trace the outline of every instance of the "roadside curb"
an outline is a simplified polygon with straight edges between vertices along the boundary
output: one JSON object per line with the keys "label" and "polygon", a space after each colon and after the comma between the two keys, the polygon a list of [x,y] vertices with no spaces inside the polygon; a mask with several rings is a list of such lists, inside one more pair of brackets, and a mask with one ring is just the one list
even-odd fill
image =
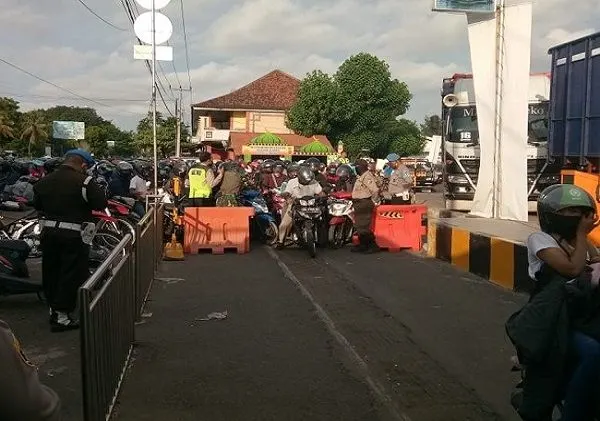
{"label": "roadside curb", "polygon": [[444,221],[443,217],[434,217],[430,214],[428,218],[427,243],[427,253],[429,257],[433,257],[450,263],[465,271],[475,274],[499,286],[517,292],[530,292],[534,284],[527,274],[527,249],[525,244],[477,232],[472,232]]}

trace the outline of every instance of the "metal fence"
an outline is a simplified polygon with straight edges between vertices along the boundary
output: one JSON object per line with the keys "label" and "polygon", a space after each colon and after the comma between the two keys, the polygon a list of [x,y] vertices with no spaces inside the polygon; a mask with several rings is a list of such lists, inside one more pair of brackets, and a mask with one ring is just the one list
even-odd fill
{"label": "metal fence", "polygon": [[151,287],[157,265],[157,256],[155,251],[158,246],[156,243],[157,237],[157,222],[158,220],[155,206],[151,206],[145,215],[136,225],[135,275],[135,293],[136,297],[135,306],[137,319],[140,319]]}
{"label": "metal fence", "polygon": [[133,252],[131,244],[132,236],[128,233],[110,255],[79,290],[81,331],[81,355],[84,417],[85,421],[105,421],[110,416],[130,358],[134,339],[135,311],[134,313],[135,297],[133,278],[135,273]]}
{"label": "metal fence", "polygon": [[131,234],[127,234],[110,255],[79,290],[81,333],[81,356],[84,417],[84,421],[105,421],[109,419],[121,386],[131,354],[135,338],[135,324],[141,317],[162,253],[163,237],[163,205],[153,204],[135,227],[135,244]]}

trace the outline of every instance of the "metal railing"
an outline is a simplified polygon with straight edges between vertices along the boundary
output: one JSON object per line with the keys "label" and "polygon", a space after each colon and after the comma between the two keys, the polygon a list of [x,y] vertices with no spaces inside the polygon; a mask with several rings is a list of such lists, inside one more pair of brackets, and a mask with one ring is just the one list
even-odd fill
{"label": "metal railing", "polygon": [[163,234],[164,226],[163,227],[164,219],[164,206],[165,206],[162,202],[161,204],[157,204],[155,216],[156,216],[155,225],[156,229],[155,230],[155,269],[158,269],[158,265],[162,258],[163,250],[163,244],[164,232]]}
{"label": "metal railing", "polygon": [[134,257],[131,245],[132,235],[127,234],[109,256],[79,290],[81,331],[81,356],[84,421],[104,421],[108,419],[112,411],[126,371],[132,351],[134,338],[135,314],[134,268]]}
{"label": "metal railing", "polygon": [[156,207],[151,206],[142,219],[135,226],[136,235],[135,266],[135,308],[137,320],[140,320],[146,302],[149,294],[157,265],[155,252],[157,235],[157,220]]}

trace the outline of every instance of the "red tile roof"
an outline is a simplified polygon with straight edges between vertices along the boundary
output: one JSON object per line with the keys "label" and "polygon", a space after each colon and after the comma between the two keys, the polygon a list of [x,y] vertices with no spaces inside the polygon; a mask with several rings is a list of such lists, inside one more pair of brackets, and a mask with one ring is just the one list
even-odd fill
{"label": "red tile roof", "polygon": [[[296,150],[305,145],[313,142],[315,138],[328,147],[332,148],[330,141],[323,135],[317,135],[313,137],[305,137],[301,135],[293,134],[279,134],[273,133],[277,136],[286,144],[290,146],[294,146]],[[236,154],[242,154],[242,145],[248,145],[252,139],[260,135],[260,133],[231,132],[230,137],[231,143],[230,147],[234,149]]]}
{"label": "red tile roof", "polygon": [[266,75],[235,91],[225,95],[202,102],[193,105],[197,108],[212,109],[251,110],[286,110],[290,109],[296,99],[300,83],[300,80],[280,70],[274,70]]}

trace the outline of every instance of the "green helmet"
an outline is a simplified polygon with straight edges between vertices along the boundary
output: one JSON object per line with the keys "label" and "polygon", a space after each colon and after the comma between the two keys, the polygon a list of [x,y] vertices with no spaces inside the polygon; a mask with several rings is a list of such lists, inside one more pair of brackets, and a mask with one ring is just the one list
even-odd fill
{"label": "green helmet", "polygon": [[579,223],[579,217],[561,215],[560,211],[569,208],[580,208],[584,210],[584,213],[596,213],[596,204],[594,199],[588,192],[577,186],[570,184],[555,184],[544,189],[540,195],[537,202],[537,208],[539,221],[542,231],[549,233],[555,233],[568,240],[574,238],[576,228]]}

